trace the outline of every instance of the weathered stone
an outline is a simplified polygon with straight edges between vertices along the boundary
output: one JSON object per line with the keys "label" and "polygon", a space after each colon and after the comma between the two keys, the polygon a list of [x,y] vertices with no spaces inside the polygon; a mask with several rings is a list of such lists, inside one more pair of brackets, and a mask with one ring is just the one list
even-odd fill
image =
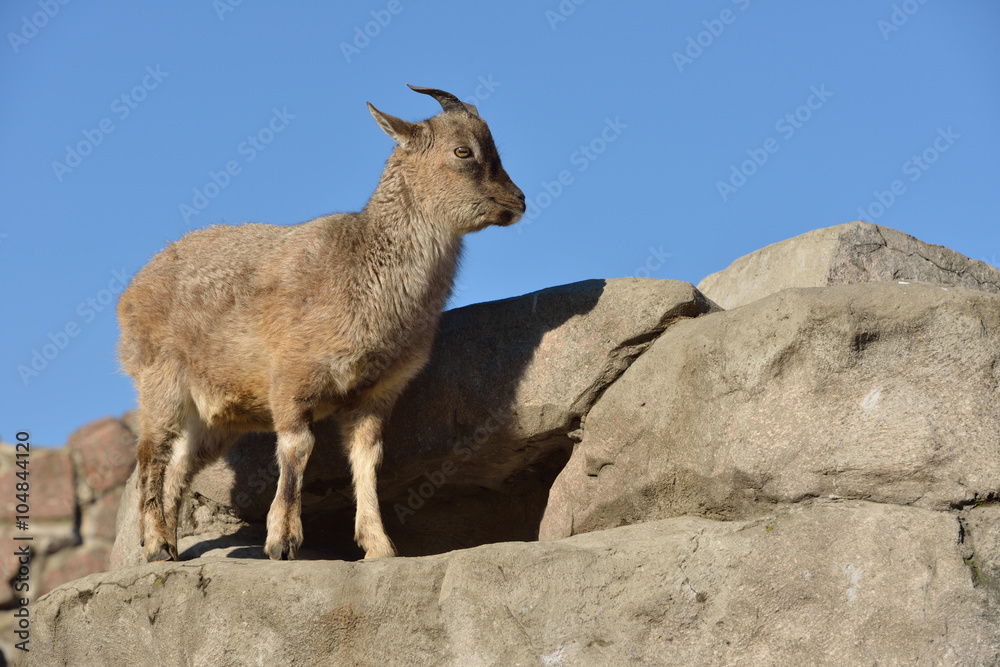
{"label": "weathered stone", "polygon": [[94,573],[102,572],[108,569],[111,547],[110,543],[91,543],[78,547],[61,550],[46,559],[45,568],[40,581],[42,594],[46,593],[60,585]]}
{"label": "weathered stone", "polygon": [[[69,454],[64,450],[32,448],[27,469],[29,520],[28,525],[38,521],[74,518],[76,506],[73,469]],[[26,481],[16,477],[15,473],[24,469],[16,466],[16,459],[10,446],[5,446],[0,458],[0,522],[13,523],[18,514],[17,507],[22,501],[18,497],[17,483]]]}
{"label": "weathered stone", "polygon": [[994,665],[1000,658],[1000,626],[985,590],[976,587],[963,560],[960,523],[948,512],[864,502],[811,501],[755,520],[726,522],[684,517],[587,534],[555,542],[494,544],[430,557],[354,562],[256,560],[241,553],[215,551],[194,562],[151,564],[95,575],[64,585],[38,601],[33,612],[34,664],[142,664],[283,665],[658,664],[733,665],[957,664]]}
{"label": "weathered stone", "polygon": [[[676,321],[718,309],[688,283],[648,279],[590,280],[501,301],[471,306],[444,313],[429,365],[402,395],[387,430],[385,458],[378,480],[388,532],[402,554],[428,554],[500,540],[535,540],[549,485],[567,458],[581,420],[596,399],[661,332]],[[226,459],[204,470],[192,483],[195,499],[185,504],[179,535],[197,534],[193,508],[207,504],[246,522],[262,522],[273,498],[277,477],[273,435],[253,434],[242,438]],[[302,498],[307,544],[352,553],[353,503],[348,466],[334,421],[328,420],[316,426],[317,442],[306,470]],[[140,561],[135,502],[126,500],[119,516],[119,541],[113,560],[115,567]],[[228,529],[203,518],[201,531],[224,534]]]}
{"label": "weathered stone", "polygon": [[15,540],[10,536],[0,536],[0,609],[6,609],[12,607],[17,597],[11,583],[17,573],[20,565],[18,551],[24,542]]}
{"label": "weathered stone", "polygon": [[993,504],[974,507],[968,513],[963,526],[968,535],[969,550],[965,556],[967,565],[971,568],[974,583],[990,588],[1000,599],[1000,505]]}
{"label": "weathered stone", "polygon": [[80,532],[83,539],[97,538],[113,542],[116,535],[116,528],[117,516],[124,488],[115,488],[89,506],[83,507]]}
{"label": "weathered stone", "polygon": [[[140,564],[134,474],[124,490],[117,524],[116,571],[73,581],[32,604],[32,664],[561,664],[1000,665],[1000,297],[992,269],[885,228],[854,222],[767,248],[732,275],[761,276],[753,290],[731,286],[716,293],[750,299],[800,283],[828,287],[785,290],[726,313],[685,284],[668,281],[594,281],[446,313],[431,364],[402,399],[390,426],[380,488],[388,531],[404,555],[439,555],[356,562],[350,482],[332,422],[321,424],[303,495],[306,544],[298,562],[272,563],[263,558],[263,517],[274,494],[273,436],[249,436],[184,499],[180,563]],[[33,524],[42,550],[32,568],[33,591],[100,566],[114,490],[82,509],[83,546],[75,549],[72,519]],[[549,542],[491,544],[445,554],[445,550],[503,540],[534,540],[539,534]],[[0,645],[10,656],[10,614],[0,621]],[[0,481],[11,478],[12,460],[0,446]],[[976,292],[946,285],[912,284],[917,278],[942,283],[975,282]]]}
{"label": "weathered stone", "polygon": [[[28,458],[17,459],[14,445],[0,444],[0,489],[4,495],[0,510],[5,516],[0,523],[0,608],[19,607],[22,599],[27,600],[29,612],[33,614],[33,604],[40,594],[70,580],[107,569],[111,542],[114,538],[116,505],[122,489],[112,487],[96,503],[79,507],[77,492],[83,491],[86,498],[92,497],[93,489],[80,478],[84,467],[76,464],[73,457],[80,453],[69,448],[51,449],[32,448]],[[11,612],[0,615],[0,663],[23,664],[24,653],[15,649],[19,619]],[[101,451],[98,442],[79,442],[80,435],[94,434],[95,428],[85,427],[70,437],[87,452],[90,467],[105,465],[114,458]],[[19,512],[17,506],[23,500],[16,495],[24,492],[15,485],[28,482],[27,512]],[[30,561],[24,571],[19,571],[21,547],[30,547]],[[93,479],[111,479],[120,487],[123,479],[112,471],[106,475],[100,473]],[[16,514],[27,514],[26,527],[22,530],[15,522]],[[26,480],[16,475],[26,471],[16,463],[27,460]],[[115,420],[101,420],[96,426],[104,425]]]}
{"label": "weathered stone", "polygon": [[133,472],[123,490],[116,518],[115,539],[110,556],[110,570],[140,564],[145,561],[141,549],[137,546],[140,540],[138,506],[139,501],[137,491],[137,474]]}
{"label": "weathered stone", "polygon": [[786,290],[740,308],[678,323],[665,332],[598,401],[586,419],[584,437],[553,486],[539,536],[544,539],[686,514],[723,518],[754,516],[772,503],[793,503],[816,497],[842,497],[945,510],[996,497],[1000,480],[1000,295],[935,285],[884,283]]}
{"label": "weathered stone", "polygon": [[32,537],[32,551],[36,554],[51,554],[67,548],[79,545],[82,541],[75,524],[72,520],[62,520],[49,522],[32,522],[29,533],[14,533],[22,535],[28,534]]}
{"label": "weathered stone", "polygon": [[937,283],[1000,293],[1000,270],[983,262],[971,259],[942,246],[929,244],[894,229],[859,221],[849,223],[812,231],[768,246],[735,260],[728,268],[704,278],[698,286],[699,290],[724,308],[732,309],[786,288],[891,281],[917,281]]}
{"label": "weathered stone", "polygon": [[[81,540],[71,520],[52,522],[30,522],[28,531],[21,531],[13,527],[0,527],[0,575],[2,579],[0,586],[0,608],[14,606],[14,591],[9,593],[3,586],[11,581],[21,565],[20,560],[23,548],[31,549],[28,578],[30,589],[17,592],[17,596],[32,599],[37,598],[43,570],[47,560],[47,556],[80,544]],[[107,569],[106,565],[90,572],[101,571]],[[69,580],[60,580],[58,584]]]}
{"label": "weathered stone", "polygon": [[[252,530],[249,523],[240,519],[227,507],[223,507],[199,494],[192,494],[185,498],[182,514],[186,519],[178,532],[180,537],[189,539],[179,540],[182,559],[198,557],[202,551],[210,549],[221,540],[228,544],[244,544],[249,541],[262,547],[264,542],[264,532]],[[146,563],[145,558],[139,544],[137,478],[133,473],[124,487],[117,511],[114,543],[110,556],[110,569],[116,569]],[[242,535],[242,540],[230,537],[237,534]],[[199,541],[207,544],[199,546]]]}
{"label": "weathered stone", "polygon": [[70,435],[67,442],[67,448],[71,453],[79,466],[81,483],[86,485],[86,489],[81,495],[81,502],[88,502],[94,497],[98,497],[112,488],[122,486],[136,465],[136,438],[121,420],[110,417],[105,417],[82,427]]}

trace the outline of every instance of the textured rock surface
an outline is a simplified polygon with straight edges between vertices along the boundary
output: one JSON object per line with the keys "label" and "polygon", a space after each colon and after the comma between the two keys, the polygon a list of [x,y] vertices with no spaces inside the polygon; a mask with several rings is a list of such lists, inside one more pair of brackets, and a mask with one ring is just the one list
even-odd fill
{"label": "textured rock surface", "polygon": [[963,532],[969,536],[965,557],[966,563],[971,569],[974,583],[990,590],[995,596],[1000,597],[1000,505],[994,504],[974,507],[964,514],[963,525]]}
{"label": "textured rock surface", "polygon": [[671,327],[603,396],[588,415],[584,438],[555,482],[540,532],[543,539],[685,514],[725,518],[750,516],[773,503],[794,503],[806,498],[834,496],[945,510],[997,497],[1000,479],[1000,295],[933,285],[868,284],[784,291],[735,310],[712,314]]}
{"label": "textured rock surface", "polygon": [[150,564],[87,577],[50,593],[36,606],[33,630],[39,646],[50,647],[35,664],[146,664],[571,665],[646,664],[753,665],[938,664],[992,665],[1000,658],[1000,632],[984,589],[975,587],[964,561],[958,520],[946,513],[858,501],[835,503],[826,500],[748,521],[722,522],[686,517],[588,534],[556,542],[495,544],[436,556],[356,562],[276,562],[230,558],[221,550],[194,562]]}
{"label": "textured rock surface", "polygon": [[[71,434],[65,447],[54,449],[39,448],[36,443],[30,445],[28,470],[30,517],[27,530],[18,530],[14,522],[16,511],[15,483],[19,482],[15,444],[0,444],[0,576],[0,609],[5,610],[0,616],[0,666],[4,656],[15,658],[22,654],[14,649],[15,609],[23,598],[31,604],[42,594],[68,581],[109,568],[109,556],[115,537],[115,520],[123,485],[135,465],[135,436],[127,425],[128,415],[122,420],[106,417],[84,426]],[[19,571],[18,549],[26,545],[31,547],[31,558],[26,575]],[[31,537],[30,541],[13,539]]]}
{"label": "textured rock surface", "polygon": [[[671,323],[717,308],[687,283],[650,279],[590,280],[502,301],[470,306],[445,313],[429,366],[401,396],[386,435],[386,452],[378,483],[388,532],[403,555],[428,554],[495,541],[535,539],[551,481],[568,457],[580,421],[595,399]],[[186,505],[180,534],[230,534],[251,522],[262,522],[273,497],[277,477],[273,436],[251,435],[236,445],[228,458],[206,469],[191,485],[195,494]],[[317,425],[317,442],[306,471],[302,503],[307,546],[352,556],[353,506],[348,469],[333,421]],[[135,502],[125,501],[119,513],[118,540],[112,559],[114,567],[141,563]],[[259,531],[244,530],[250,541],[259,542]],[[125,493],[131,499],[134,480]]]}
{"label": "textured rock surface", "polygon": [[786,288],[889,281],[923,281],[1000,293],[1000,270],[978,260],[973,260],[945,247],[926,243],[897,230],[860,221],[816,230],[768,246],[736,260],[727,268],[702,279],[698,289],[725,309],[732,309]]}
{"label": "textured rock surface", "polygon": [[[31,518],[35,521],[45,521],[58,520],[72,515],[76,506],[74,487],[74,472],[70,454],[64,450],[55,450],[35,449],[30,452],[29,482],[36,479],[39,484],[43,484],[46,491],[30,498]],[[15,495],[15,484],[20,481],[16,476],[16,456],[12,445],[7,445],[0,454],[0,520],[5,525],[13,523],[17,514],[15,510],[18,501]]]}
{"label": "textured rock surface", "polygon": [[120,420],[109,416],[80,428],[72,434],[65,445],[79,467],[79,484],[82,488],[78,491],[81,501],[88,502],[99,497],[113,489],[120,489],[135,467],[135,457],[136,439],[132,431]]}
{"label": "textured rock surface", "polygon": [[[380,487],[388,530],[405,555],[424,557],[352,562],[352,506],[345,463],[328,424],[307,471],[304,499],[307,543],[300,562],[273,563],[262,558],[262,519],[274,490],[273,439],[251,437],[223,464],[204,474],[186,505],[181,562],[123,566],[138,558],[133,477],[123,492],[114,558],[120,569],[63,585],[32,605],[32,664],[420,664],[973,665],[1000,665],[1000,300],[991,268],[885,228],[855,222],[778,244],[734,263],[730,293],[754,302],[725,313],[686,284],[669,281],[592,281],[446,314],[431,366],[410,388],[392,422]],[[104,539],[117,488],[85,505],[70,538]],[[102,559],[98,546],[66,544],[52,560],[64,573]],[[90,492],[76,461],[77,501]]]}

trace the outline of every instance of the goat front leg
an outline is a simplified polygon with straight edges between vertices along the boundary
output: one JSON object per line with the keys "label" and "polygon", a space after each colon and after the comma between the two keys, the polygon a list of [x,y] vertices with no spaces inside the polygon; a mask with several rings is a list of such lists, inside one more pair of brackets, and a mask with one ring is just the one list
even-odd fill
{"label": "goat front leg", "polygon": [[301,518],[301,495],[304,471],[314,444],[314,437],[308,425],[303,424],[295,428],[277,431],[277,457],[279,465],[279,477],[276,494],[269,511],[267,519],[267,536],[265,544],[265,552],[272,560],[295,559],[303,541],[303,534]]}
{"label": "goat front leg", "polygon": [[381,463],[383,454],[383,442],[382,435],[384,418],[377,414],[366,414],[344,427],[344,442],[347,448],[352,472],[352,478],[356,501],[355,540],[361,548],[365,550],[365,558],[395,557],[395,549],[384,529],[380,512],[377,491],[377,471]]}

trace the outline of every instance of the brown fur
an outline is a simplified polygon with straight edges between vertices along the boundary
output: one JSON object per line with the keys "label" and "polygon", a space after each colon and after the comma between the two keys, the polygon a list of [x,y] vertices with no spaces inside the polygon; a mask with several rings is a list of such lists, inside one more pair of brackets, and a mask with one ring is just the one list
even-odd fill
{"label": "brown fur", "polygon": [[[369,557],[394,556],[394,549],[382,526],[376,491],[376,472],[382,458],[382,432],[397,396],[427,360],[441,311],[450,292],[464,233],[515,222],[525,211],[524,196],[504,171],[486,123],[447,92],[415,88],[438,99],[446,111],[424,122],[410,123],[369,108],[381,128],[398,143],[374,193],[362,212],[326,216],[295,226],[260,225],[218,226],[190,233],[155,256],[135,278],[118,303],[121,365],[134,378],[139,396],[141,434],[138,449],[141,534],[148,560],[177,559],[176,526],[181,497],[196,472],[226,453],[243,430],[272,430],[277,433],[278,489],[268,515],[265,551],[273,559],[294,559],[303,541],[300,513],[303,472],[313,446],[312,423],[331,414],[339,420],[352,469],[357,508],[355,538]],[[458,157],[457,147],[471,148],[471,157]]]}

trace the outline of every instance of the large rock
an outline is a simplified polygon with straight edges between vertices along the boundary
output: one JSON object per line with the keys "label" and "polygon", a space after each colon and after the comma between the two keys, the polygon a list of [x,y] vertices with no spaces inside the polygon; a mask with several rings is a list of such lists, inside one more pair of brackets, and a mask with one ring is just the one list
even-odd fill
{"label": "large rock", "polygon": [[86,577],[46,595],[34,606],[32,627],[33,664],[362,665],[624,665],[629,664],[752,665],[995,665],[1000,658],[1000,629],[985,589],[976,586],[964,561],[963,528],[949,512],[864,502],[815,501],[749,521],[724,522],[684,517],[578,536],[557,542],[495,544],[436,556],[356,562],[282,562],[237,558],[218,550],[195,562],[150,564]]}
{"label": "large rock", "polygon": [[963,521],[963,532],[968,533],[968,550],[965,557],[965,562],[971,568],[974,583],[989,588],[1000,597],[1000,505],[994,504],[975,506],[966,512]]}
{"label": "large rock", "polygon": [[[74,474],[72,461],[68,451],[62,450],[32,448],[27,466],[30,489],[29,496],[29,524],[41,521],[55,521],[74,517],[77,507],[74,485]],[[6,525],[13,525],[18,514],[17,506],[21,501],[17,496],[16,484],[22,481],[15,473],[25,470],[17,465],[19,460],[11,446],[0,448],[0,520]],[[36,489],[45,489],[43,494]]]}
{"label": "large rock", "polygon": [[72,581],[93,573],[103,572],[108,568],[110,549],[109,545],[97,543],[60,550],[46,560],[46,567],[40,582],[40,590],[45,593],[66,582]]}
{"label": "large rock", "polygon": [[722,518],[744,518],[768,510],[768,505],[821,497],[849,498],[942,510],[962,507],[995,498],[1000,487],[1000,295],[935,285],[882,283],[786,290],[737,309],[682,322],[670,328],[604,394],[587,416],[583,438],[554,484],[539,535],[545,539],[685,514]]}
{"label": "large rock", "polygon": [[[591,280],[514,298],[445,312],[429,365],[400,398],[387,431],[385,459],[378,479],[388,534],[403,555],[429,554],[496,541],[535,539],[550,483],[566,461],[583,417],[600,394],[673,322],[719,309],[686,282],[646,279]],[[196,477],[182,516],[180,535],[202,535],[213,540],[240,533],[249,542],[260,541],[260,527],[273,497],[277,478],[273,435],[251,435],[243,438],[225,458]],[[348,467],[334,422],[317,424],[317,443],[306,470],[302,500],[306,544],[342,556],[353,556],[353,504]],[[134,474],[121,505],[112,564],[116,567],[140,563]]]}
{"label": "large rock", "polygon": [[[991,276],[976,274],[975,290],[953,286],[983,267],[872,224],[839,227],[830,257],[802,254],[802,272],[782,285],[780,260],[764,271],[753,302],[724,313],[689,285],[664,281],[595,281],[447,313],[431,364],[402,399],[387,435],[387,459],[379,481],[387,527],[404,555],[438,554],[352,563],[350,486],[332,424],[323,425],[304,488],[307,547],[298,562],[272,563],[263,558],[261,522],[274,490],[273,437],[248,437],[226,460],[200,476],[185,508],[181,563],[142,564],[64,584],[32,606],[33,663],[40,664],[539,664],[998,665],[1000,660],[1000,299]],[[133,477],[123,496],[114,558],[119,566],[139,561]],[[87,532],[100,533],[96,504],[83,523]],[[807,278],[823,287],[789,289],[757,298]],[[950,284],[917,284],[916,277]]]}
{"label": "large rock", "polygon": [[78,491],[80,502],[85,503],[97,498],[109,491],[123,486],[136,465],[136,436],[121,420],[111,417],[106,417],[81,427],[70,435],[67,441],[67,448],[77,464],[79,472]]}
{"label": "large rock", "polygon": [[728,268],[704,278],[698,286],[699,290],[726,309],[732,309],[786,288],[889,281],[924,281],[1000,293],[1000,270],[978,260],[973,260],[943,246],[929,244],[894,229],[859,221],[816,230],[768,246],[735,260]]}
{"label": "large rock", "polygon": [[[116,419],[108,417],[82,427],[70,436],[67,446],[56,449],[32,447],[29,459],[25,459],[19,445],[0,443],[0,561],[0,633],[0,664],[23,664],[24,653],[15,648],[24,618],[15,616],[15,609],[26,603],[29,610],[40,595],[70,580],[107,569],[115,530],[115,519],[123,485],[135,462],[135,440],[131,430]],[[30,487],[26,501],[31,511],[17,511],[23,490],[16,487],[26,479]],[[20,562],[25,547],[30,547],[30,564]],[[26,514],[29,518],[19,526],[15,516]]]}

